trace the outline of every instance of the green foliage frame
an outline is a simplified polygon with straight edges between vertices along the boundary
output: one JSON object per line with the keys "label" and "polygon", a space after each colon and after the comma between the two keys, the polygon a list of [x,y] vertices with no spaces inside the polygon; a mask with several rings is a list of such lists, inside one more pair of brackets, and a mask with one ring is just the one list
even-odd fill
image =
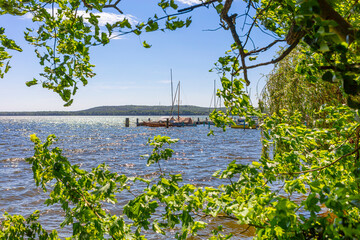
{"label": "green foliage frame", "polygon": [[[224,128],[233,122],[231,116],[258,116],[261,120],[263,154],[260,160],[246,166],[234,161],[224,170],[213,173],[216,177],[229,180],[230,184],[204,189],[189,184],[181,185],[181,176],[164,173],[161,169],[161,161],[171,160],[173,150],[164,147],[177,141],[164,136],[157,136],[148,142],[154,149],[148,160],[148,164],[158,164],[160,175],[154,180],[127,177],[110,172],[104,164],[88,172],[70,163],[61,153],[61,149],[50,147],[57,139],[51,134],[43,144],[34,134],[31,139],[34,143],[35,155],[27,160],[32,167],[35,183],[50,194],[46,204],[60,203],[66,217],[61,226],[72,225],[72,239],[146,239],[141,231],[150,229],[162,235],[169,228],[181,229],[174,235],[178,239],[185,239],[206,227],[206,223],[199,220],[198,216],[223,216],[256,229],[255,239],[339,239],[358,238],[360,234],[359,216],[360,200],[359,132],[360,126],[356,109],[360,107],[359,54],[359,1],[347,1],[305,0],[301,1],[245,0],[243,6],[246,14],[232,10],[233,0],[208,0],[188,8],[178,10],[174,0],[160,0],[157,5],[165,12],[161,18],[155,15],[146,22],[133,25],[126,18],[113,24],[106,24],[107,32],[100,28],[97,13],[110,9],[123,13],[120,8],[121,0],[5,0],[0,3],[0,14],[9,14],[19,16],[29,13],[33,14],[32,20],[40,24],[38,30],[28,28],[24,38],[33,46],[43,70],[39,77],[27,82],[28,86],[38,84],[59,94],[67,106],[71,105],[79,83],[85,85],[94,75],[89,53],[89,47],[108,44],[113,37],[124,34],[171,30],[189,26],[192,18],[180,19],[199,7],[210,6],[219,14],[221,27],[231,33],[234,43],[224,57],[220,57],[214,68],[220,75],[223,88],[216,93],[225,100],[226,111],[215,111],[210,115],[216,126]],[[265,115],[251,105],[245,87],[250,84],[248,70],[270,64],[281,63],[300,43],[303,59],[296,64],[295,71],[304,77],[298,80],[320,85],[325,81],[336,84],[347,105],[313,107],[301,113],[293,109],[277,110],[271,115]],[[58,239],[56,230],[48,234],[37,221],[39,214],[36,212],[29,217],[5,215],[1,223],[0,239]],[[130,182],[143,181],[147,186],[142,193],[126,204],[123,215],[112,215],[103,209],[104,202],[116,203],[116,195],[124,191],[131,191]],[[21,51],[20,47],[6,36],[4,28],[0,28],[0,76],[9,71],[9,50]],[[253,29],[257,27],[267,34],[272,33],[276,40],[267,45],[251,47]],[[277,57],[268,61],[251,63],[260,54],[278,44],[287,42],[286,47]],[[210,239],[229,239],[232,235],[223,236],[220,227],[213,230]],[[304,124],[304,114],[311,114],[313,123],[309,126]],[[238,34],[240,19],[247,27],[243,36]],[[77,15],[79,10],[87,11],[87,16]],[[145,40],[142,45],[146,48],[152,47]],[[162,217],[157,218],[153,216],[156,211]]]}

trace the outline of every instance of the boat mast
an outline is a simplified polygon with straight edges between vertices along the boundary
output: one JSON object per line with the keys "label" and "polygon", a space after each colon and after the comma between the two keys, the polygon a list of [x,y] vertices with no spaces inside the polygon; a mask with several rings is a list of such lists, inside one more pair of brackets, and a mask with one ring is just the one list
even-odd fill
{"label": "boat mast", "polygon": [[214,80],[214,108],[216,111],[216,80]]}
{"label": "boat mast", "polygon": [[171,118],[173,115],[173,111],[174,103],[173,90],[173,86],[172,73],[172,69],[170,69],[171,79],[171,99],[172,103],[171,114]]}
{"label": "boat mast", "polygon": [[180,82],[179,80],[178,87],[178,121],[180,119],[179,115],[179,111],[180,99]]}

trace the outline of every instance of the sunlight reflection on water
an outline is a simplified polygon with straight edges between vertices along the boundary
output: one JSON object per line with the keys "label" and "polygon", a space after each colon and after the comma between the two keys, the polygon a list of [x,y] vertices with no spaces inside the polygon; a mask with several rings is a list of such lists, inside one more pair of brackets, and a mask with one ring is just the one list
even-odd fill
{"label": "sunlight reflection on water", "polygon": [[[185,183],[190,183],[199,186],[210,186],[220,184],[219,180],[213,178],[212,175],[216,170],[225,168],[233,159],[240,163],[247,164],[258,159],[261,153],[260,134],[259,130],[228,129],[225,133],[218,129],[213,128],[215,136],[207,137],[208,127],[203,126],[180,128],[158,128],[136,127],[136,117],[130,117],[131,128],[124,128],[125,117],[115,116],[111,117],[105,116],[44,116],[40,117],[0,117],[0,192],[0,214],[6,211],[12,214],[19,214],[28,215],[37,209],[41,211],[41,221],[49,229],[56,228],[63,237],[70,228],[59,229],[61,211],[55,207],[48,207],[42,204],[48,196],[35,187],[30,167],[23,158],[33,156],[33,146],[28,137],[35,132],[43,140],[50,134],[55,134],[59,139],[55,146],[63,148],[63,152],[73,164],[79,164],[82,168],[89,170],[102,163],[108,164],[111,170],[129,176],[155,177],[156,166],[146,167],[146,159],[141,158],[140,155],[149,154],[151,149],[146,143],[148,139],[156,135],[167,135],[181,140],[172,146],[175,152],[174,157],[167,162],[162,163],[162,170],[174,174],[182,173]],[[229,231],[242,231],[238,225],[233,225],[226,220],[217,219],[221,224],[228,225]],[[131,197],[124,193],[118,205],[125,204]],[[162,239],[157,236],[148,235],[149,239]],[[139,121],[149,119],[144,117]],[[117,213],[122,210],[113,210]],[[240,238],[246,238],[247,234]],[[199,237],[192,239],[203,239]]]}

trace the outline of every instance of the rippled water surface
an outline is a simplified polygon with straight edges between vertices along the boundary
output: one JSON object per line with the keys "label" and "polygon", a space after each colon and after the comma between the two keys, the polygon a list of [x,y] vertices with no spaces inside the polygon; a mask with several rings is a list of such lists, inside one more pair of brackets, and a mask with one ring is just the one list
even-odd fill
{"label": "rippled water surface", "polygon": [[[67,229],[59,229],[58,225],[62,222],[60,209],[47,207],[43,203],[47,196],[41,190],[37,189],[33,180],[31,168],[23,158],[33,156],[33,146],[28,137],[34,133],[43,140],[50,134],[55,134],[59,139],[55,145],[63,149],[65,154],[73,164],[77,164],[88,170],[102,163],[106,163],[114,171],[131,176],[151,176],[157,169],[153,167],[146,167],[146,160],[139,156],[151,153],[151,148],[146,145],[147,139],[157,135],[167,135],[181,140],[173,146],[175,153],[173,158],[166,163],[162,163],[162,169],[173,174],[181,173],[185,183],[191,183],[200,186],[208,186],[220,183],[210,176],[217,170],[225,168],[228,163],[234,160],[240,163],[249,163],[259,158],[261,150],[259,130],[229,129],[225,132],[212,126],[215,136],[206,136],[209,131],[208,126],[204,126],[176,128],[152,128],[135,126],[136,117],[130,117],[131,127],[124,128],[125,117],[89,116],[60,116],[41,117],[0,117],[0,211],[1,215],[6,211],[12,214],[18,214],[29,215],[38,208],[41,212],[41,222],[45,224],[47,230],[55,228],[65,237]],[[238,225],[224,220],[217,220],[218,224],[229,225],[230,232],[236,233]],[[124,195],[118,204],[124,204],[132,197]],[[157,236],[150,236],[149,239],[161,239]],[[236,238],[246,238],[246,234]],[[204,239],[200,237],[193,239]]]}

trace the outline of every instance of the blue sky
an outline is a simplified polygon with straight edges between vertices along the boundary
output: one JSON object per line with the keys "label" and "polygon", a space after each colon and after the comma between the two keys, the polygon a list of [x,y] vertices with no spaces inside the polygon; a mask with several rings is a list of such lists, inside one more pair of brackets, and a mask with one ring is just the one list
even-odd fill
{"label": "blue sky", "polygon": [[[4,16],[0,17],[1,24],[6,30],[5,34],[16,41],[23,49],[22,53],[11,52],[13,56],[11,63],[12,67],[1,81],[0,96],[0,111],[67,111],[80,110],[98,106],[129,105],[171,105],[170,78],[170,67],[173,72],[174,85],[181,80],[181,104],[209,107],[212,96],[214,79],[220,87],[219,75],[209,72],[218,58],[224,55],[233,41],[230,32],[221,29],[216,31],[205,31],[209,29],[215,29],[219,27],[219,19],[214,9],[202,7],[188,14],[192,16],[193,22],[189,28],[175,31],[146,33],[140,36],[132,35],[127,35],[113,41],[105,47],[100,46],[91,49],[91,56],[97,74],[86,87],[80,87],[74,98],[74,102],[71,107],[63,107],[63,103],[59,96],[54,93],[39,86],[26,87],[25,82],[37,77],[41,70],[33,48],[23,40],[23,34],[25,27],[34,26],[28,17],[18,17]],[[127,14],[131,14],[131,18],[136,21],[143,21],[152,16],[155,9],[155,1],[143,0],[123,0],[119,6]],[[255,94],[260,91],[264,85],[265,79],[258,80],[271,70],[273,66],[268,66],[250,71],[251,86],[248,88],[253,102],[257,102]],[[180,8],[187,7],[197,1],[190,0],[177,1]],[[111,14],[103,15],[104,20],[111,21],[115,18],[121,17],[110,11]],[[266,42],[267,36],[255,36],[261,45]],[[143,48],[141,43],[145,40],[153,46],[149,49]],[[261,57],[269,60],[275,53],[271,52]],[[234,8],[241,9],[240,1],[236,1]]]}

